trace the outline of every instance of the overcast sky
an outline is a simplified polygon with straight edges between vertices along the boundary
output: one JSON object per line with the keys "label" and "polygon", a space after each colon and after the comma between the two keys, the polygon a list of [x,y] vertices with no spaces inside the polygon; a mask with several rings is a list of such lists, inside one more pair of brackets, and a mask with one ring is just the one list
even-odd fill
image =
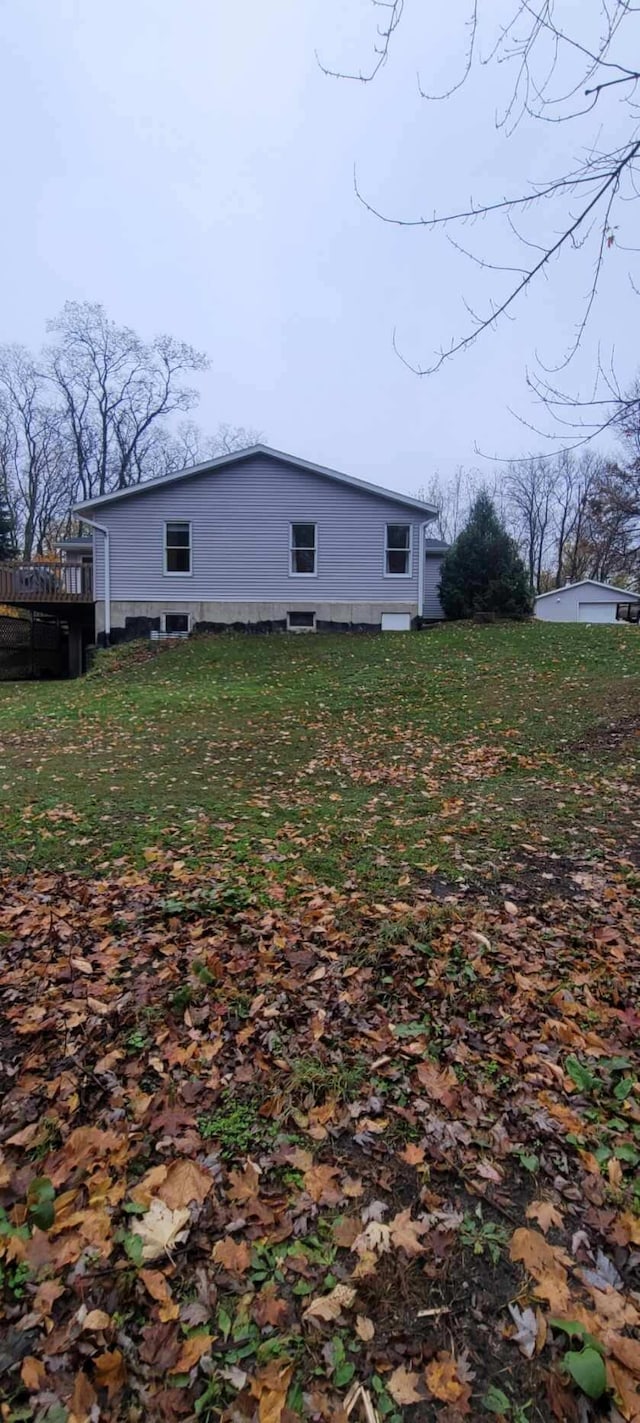
{"label": "overcast sky", "polygon": [[[199,422],[211,430],[221,421],[257,427],[275,447],[411,492],[436,471],[479,462],[475,447],[504,456],[524,452],[537,444],[508,411],[531,416],[523,372],[536,347],[549,359],[560,355],[576,316],[575,300],[586,285],[585,271],[567,261],[508,324],[431,379],[419,380],[402,365],[392,348],[392,333],[409,359],[424,360],[463,329],[463,295],[481,307],[492,283],[438,236],[385,226],[365,211],[353,193],[353,168],[370,200],[392,214],[411,216],[484,196],[497,197],[554,173],[577,139],[566,129],[525,126],[508,142],[493,122],[508,76],[487,66],[447,105],[426,104],[418,95],[416,70],[431,88],[455,78],[463,52],[466,5],[410,3],[389,64],[373,86],[325,78],[314,54],[339,67],[368,65],[377,17],[367,0],[115,0],[103,7],[84,0],[0,0],[4,44],[0,116],[3,138],[2,339],[40,345],[46,320],[68,299],[102,301],[111,316],[149,337],[164,329],[209,352],[212,367],[203,380]],[[626,378],[635,373],[637,316],[629,305],[628,258],[612,253],[587,350],[575,376],[585,382],[598,339]],[[506,258],[498,231],[478,227],[462,236],[497,261]],[[563,0],[577,12],[583,0]]]}

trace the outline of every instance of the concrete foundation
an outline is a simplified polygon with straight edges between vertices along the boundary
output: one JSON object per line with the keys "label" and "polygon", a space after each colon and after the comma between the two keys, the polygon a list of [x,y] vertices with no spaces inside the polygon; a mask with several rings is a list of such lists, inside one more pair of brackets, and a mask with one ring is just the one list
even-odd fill
{"label": "concrete foundation", "polygon": [[[193,631],[209,632],[242,631],[258,633],[286,632],[288,612],[314,612],[316,631],[379,631],[383,612],[409,613],[414,626],[417,621],[417,605],[411,602],[357,603],[300,601],[294,597],[288,602],[169,602],[165,603],[117,601],[111,603],[111,642],[115,643],[147,636],[161,627],[161,616],[166,613],[189,613]],[[104,603],[99,601],[96,605],[96,634],[99,642],[104,644]]]}

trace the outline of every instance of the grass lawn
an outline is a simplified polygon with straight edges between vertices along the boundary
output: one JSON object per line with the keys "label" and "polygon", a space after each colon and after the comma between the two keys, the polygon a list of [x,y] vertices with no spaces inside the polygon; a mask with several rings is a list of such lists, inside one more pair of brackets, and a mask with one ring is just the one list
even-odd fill
{"label": "grass lawn", "polygon": [[640,1298],[632,1292],[640,1242],[640,1068],[638,995],[640,879],[640,638],[635,628],[534,625],[444,628],[398,637],[210,638],[170,647],[131,646],[102,655],[92,675],[76,683],[0,684],[0,930],[3,1096],[0,1173],[0,1407],[6,1420],[172,1419],[346,1419],[354,1385],[388,1423],[504,1417],[512,1422],[640,1417]]}

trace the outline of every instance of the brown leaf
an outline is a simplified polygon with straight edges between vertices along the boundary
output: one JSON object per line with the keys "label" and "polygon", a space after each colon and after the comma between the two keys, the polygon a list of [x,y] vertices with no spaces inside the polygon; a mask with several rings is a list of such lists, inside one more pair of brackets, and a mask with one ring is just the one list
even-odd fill
{"label": "brown leaf", "polygon": [[241,1275],[247,1271],[251,1262],[251,1252],[249,1246],[245,1240],[237,1240],[231,1236],[227,1236],[216,1242],[212,1252],[212,1259],[230,1273]]}
{"label": "brown leaf", "polygon": [[425,1372],[426,1383],[430,1391],[435,1397],[444,1402],[458,1403],[463,1397],[466,1387],[459,1379],[455,1361],[447,1351],[441,1351],[428,1365]]}
{"label": "brown leaf", "polygon": [[111,1317],[104,1311],[95,1309],[89,1312],[86,1316],[82,1324],[82,1328],[83,1332],[98,1332],[109,1328],[111,1323]]}
{"label": "brown leaf", "polygon": [[608,1382],[614,1387],[616,1399],[619,1403],[624,1418],[631,1423],[640,1423],[640,1391],[637,1383],[622,1365],[614,1360],[607,1360],[607,1367]]}
{"label": "brown leaf", "polygon": [[329,1322],[333,1321],[339,1318],[342,1310],[351,1307],[355,1298],[356,1288],[339,1283],[328,1295],[316,1297],[303,1311],[303,1319],[318,1319]]}
{"label": "brown leaf", "polygon": [[99,1387],[106,1388],[110,1400],[120,1392],[126,1380],[126,1373],[123,1356],[118,1349],[112,1351],[108,1351],[96,1357],[94,1363],[96,1381]]}
{"label": "brown leaf", "polygon": [[141,1359],[157,1372],[170,1372],[175,1364],[180,1352],[181,1342],[174,1323],[155,1323],[145,1326],[142,1331],[142,1341],[139,1352]]}
{"label": "brown leaf", "polygon": [[528,1206],[526,1212],[527,1219],[536,1220],[545,1236],[552,1226],[559,1228],[563,1226],[563,1217],[561,1213],[551,1202],[542,1200],[534,1200]]}
{"label": "brown leaf", "polygon": [[521,1261],[529,1272],[536,1277],[548,1274],[566,1278],[566,1266],[571,1265],[572,1261],[565,1251],[549,1244],[543,1235],[536,1231],[525,1228],[519,1228],[514,1232],[510,1245],[510,1256],[513,1261]]}
{"label": "brown leaf", "polygon": [[159,1188],[157,1194],[171,1210],[177,1210],[186,1207],[193,1201],[201,1204],[212,1189],[214,1183],[210,1173],[187,1157],[170,1163],[166,1178]]}
{"label": "brown leaf", "polygon": [[347,1216],[335,1220],[332,1227],[332,1234],[335,1244],[341,1247],[349,1249],[360,1234],[361,1232],[361,1221],[356,1217],[351,1217]]}
{"label": "brown leaf", "polygon": [[282,1327],[287,1320],[290,1312],[287,1301],[278,1296],[276,1283],[270,1282],[263,1287],[252,1302],[251,1311],[254,1320],[261,1329],[268,1325],[278,1328]]}
{"label": "brown leaf", "polygon": [[616,1334],[607,1334],[606,1343],[609,1350],[619,1362],[632,1372],[640,1376],[640,1341]]}
{"label": "brown leaf", "polygon": [[423,1164],[425,1159],[425,1148],[414,1143],[409,1142],[402,1151],[398,1153],[401,1160],[411,1166],[417,1166]]}
{"label": "brown leaf", "polygon": [[365,1342],[369,1342],[375,1337],[375,1327],[372,1320],[368,1316],[358,1315],[356,1319],[356,1332],[359,1338]]}
{"label": "brown leaf", "polygon": [[567,1278],[547,1273],[540,1276],[535,1285],[533,1292],[536,1298],[546,1301],[552,1313],[562,1316],[569,1306],[570,1294]]}
{"label": "brown leaf", "polygon": [[282,1415],[285,1407],[288,1390],[293,1373],[293,1367],[288,1361],[274,1359],[251,1381],[251,1393],[259,1400],[258,1415],[259,1423],[281,1423]]}
{"label": "brown leaf", "polygon": [[335,1184],[335,1179],[339,1174],[338,1168],[322,1164],[313,1164],[304,1174],[303,1178],[304,1188],[314,1202],[318,1204],[335,1205],[341,1200],[342,1194]]}
{"label": "brown leaf", "polygon": [[189,1373],[191,1369],[197,1365],[202,1357],[209,1352],[214,1337],[207,1333],[197,1333],[185,1340],[172,1371],[176,1373]]}
{"label": "brown leaf", "polygon": [[387,1390],[395,1402],[400,1406],[406,1406],[424,1401],[427,1394],[419,1374],[408,1370],[402,1365],[395,1369],[386,1381]]}
{"label": "brown leaf", "polygon": [[229,1176],[230,1187],[228,1193],[230,1199],[241,1204],[251,1200],[259,1194],[259,1186],[261,1173],[258,1167],[252,1161],[248,1159],[244,1172],[230,1171]]}
{"label": "brown leaf", "polygon": [[398,1213],[389,1224],[391,1240],[395,1247],[403,1249],[408,1256],[415,1256],[425,1252],[425,1247],[418,1237],[428,1229],[427,1225],[418,1221],[412,1221],[410,1208]]}
{"label": "brown leaf", "polygon": [[97,1401],[96,1393],[85,1373],[81,1370],[76,1376],[73,1391],[69,1405],[70,1409],[68,1423],[89,1423],[93,1409]]}
{"label": "brown leaf", "polygon": [[640,1324],[640,1313],[630,1299],[626,1299],[620,1292],[612,1288],[601,1290],[589,1285],[587,1287],[592,1297],[595,1308],[602,1321],[606,1323],[607,1327],[616,1330],[620,1330],[628,1326],[634,1327]]}
{"label": "brown leaf", "polygon": [[418,1064],[416,1070],[417,1076],[421,1086],[431,1099],[440,1102],[449,1110],[455,1110],[460,1100],[459,1085],[456,1075],[451,1066],[441,1070],[433,1062],[425,1060]]}
{"label": "brown leaf", "polygon": [[46,1368],[42,1361],[31,1355],[27,1355],[23,1360],[20,1372],[22,1382],[29,1392],[36,1392],[42,1389],[46,1383],[47,1375]]}

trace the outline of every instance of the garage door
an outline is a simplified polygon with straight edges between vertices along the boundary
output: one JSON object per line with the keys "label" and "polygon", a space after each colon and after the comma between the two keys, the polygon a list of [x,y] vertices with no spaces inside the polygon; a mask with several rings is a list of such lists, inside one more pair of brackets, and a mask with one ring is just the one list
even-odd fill
{"label": "garage door", "polygon": [[578,621],[582,622],[599,623],[608,623],[615,622],[616,618],[616,604],[607,602],[580,602],[578,606]]}

